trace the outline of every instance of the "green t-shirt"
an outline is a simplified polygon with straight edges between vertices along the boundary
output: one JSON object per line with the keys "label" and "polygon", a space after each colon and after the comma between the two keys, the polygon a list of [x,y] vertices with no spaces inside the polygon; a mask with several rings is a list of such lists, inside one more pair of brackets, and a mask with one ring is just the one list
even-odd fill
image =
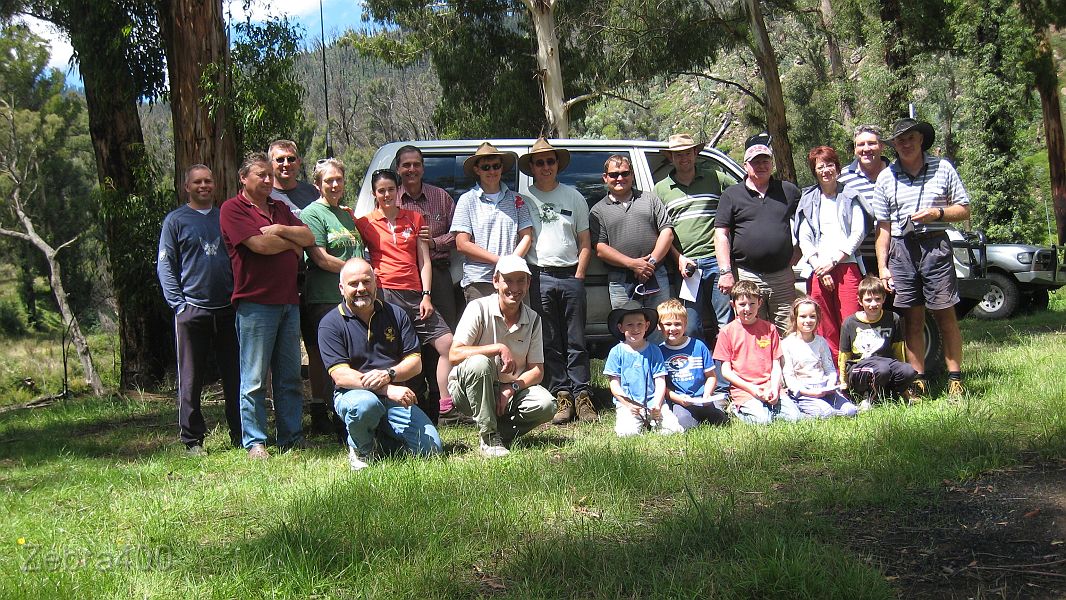
{"label": "green t-shirt", "polygon": [[[363,257],[364,245],[355,225],[352,215],[345,207],[334,208],[323,202],[315,201],[302,210],[299,217],[315,235],[315,244],[331,255],[345,261],[354,257]],[[339,289],[339,274],[323,270],[308,257],[306,261],[307,269],[304,284],[304,302],[308,304],[335,304],[341,301]]]}
{"label": "green t-shirt", "polygon": [[692,259],[715,257],[714,236],[714,223],[721,193],[721,186],[716,173],[712,171],[698,171],[692,183],[686,187],[674,181],[673,173],[656,184],[655,191],[665,206],[674,229],[674,245],[686,257]]}

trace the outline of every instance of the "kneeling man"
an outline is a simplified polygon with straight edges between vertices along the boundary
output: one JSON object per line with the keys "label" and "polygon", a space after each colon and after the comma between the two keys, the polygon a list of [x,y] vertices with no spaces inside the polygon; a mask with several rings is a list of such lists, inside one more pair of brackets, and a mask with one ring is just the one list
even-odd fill
{"label": "kneeling man", "polygon": [[542,325],[539,315],[523,302],[530,285],[530,271],[524,259],[515,255],[504,255],[496,263],[492,284],[497,293],[474,300],[467,305],[454,333],[449,358],[454,366],[450,374],[448,387],[457,408],[475,419],[480,432],[480,450],[488,457],[506,456],[509,452],[507,448],[519,436],[550,420],[557,408],[551,393],[539,385],[543,377]]}
{"label": "kneeling man", "polygon": [[377,298],[377,281],[371,265],[361,258],[351,258],[341,269],[339,286],[344,301],[323,318],[319,327],[319,347],[323,363],[335,383],[334,402],[337,413],[344,423],[348,432],[349,460],[352,470],[362,470],[376,456],[378,443],[386,450],[403,448],[415,455],[433,455],[443,451],[439,435],[431,421],[417,405],[416,394],[402,383],[418,375],[422,368],[418,341],[411,322],[403,309]]}

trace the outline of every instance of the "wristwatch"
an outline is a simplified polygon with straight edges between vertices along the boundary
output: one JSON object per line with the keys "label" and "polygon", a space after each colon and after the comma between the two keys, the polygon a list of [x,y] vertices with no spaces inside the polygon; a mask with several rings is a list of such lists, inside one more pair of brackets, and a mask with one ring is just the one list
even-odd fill
{"label": "wristwatch", "polygon": [[943,208],[942,207],[938,207],[939,213],[937,221],[943,221],[944,216],[945,212]]}
{"label": "wristwatch", "polygon": [[516,393],[522,389],[521,384],[517,381],[513,381],[510,385],[513,392]]}
{"label": "wristwatch", "polygon": [[396,376],[397,374],[395,369],[394,368],[390,368],[386,370],[389,377],[389,382],[391,383],[396,380]]}
{"label": "wristwatch", "polygon": [[431,291],[427,290],[424,290],[421,292],[422,296],[431,296]]}
{"label": "wristwatch", "polygon": [[648,262],[650,265],[654,266],[657,264],[657,260],[652,256],[653,257],[649,257]]}

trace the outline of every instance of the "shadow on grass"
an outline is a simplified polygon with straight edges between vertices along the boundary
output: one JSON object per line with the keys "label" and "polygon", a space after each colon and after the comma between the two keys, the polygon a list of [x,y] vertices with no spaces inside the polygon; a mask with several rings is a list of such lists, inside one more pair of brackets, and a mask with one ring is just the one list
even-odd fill
{"label": "shadow on grass", "polygon": [[[717,432],[707,432],[685,447],[682,459],[656,454],[657,440],[607,440],[601,445],[580,445],[558,462],[541,453],[519,453],[498,461],[443,461],[429,466],[413,461],[394,464],[395,469],[360,472],[334,488],[298,497],[269,532],[238,547],[249,571],[274,573],[302,593],[315,593],[309,582],[367,591],[365,597],[468,597],[472,596],[601,598],[666,596],[732,598],[893,598],[882,574],[840,544],[835,522],[823,517],[850,508],[875,505],[907,509],[936,500],[942,480],[968,477],[985,469],[1014,463],[1034,449],[1030,439],[1015,435],[1013,426],[989,423],[995,414],[940,407],[930,409],[885,409],[882,418],[868,421],[858,436],[846,430],[853,423],[840,423],[835,436],[813,423],[740,431],[738,445],[722,449]],[[1038,442],[1044,454],[1066,455],[1065,422]],[[196,567],[212,571],[210,557]],[[240,593],[257,591],[250,580]],[[230,548],[214,548],[207,555],[228,552]]]}

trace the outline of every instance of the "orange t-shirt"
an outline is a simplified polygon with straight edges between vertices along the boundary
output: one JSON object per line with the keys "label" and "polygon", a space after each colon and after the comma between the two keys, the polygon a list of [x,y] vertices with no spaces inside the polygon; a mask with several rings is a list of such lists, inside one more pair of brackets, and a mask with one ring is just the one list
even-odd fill
{"label": "orange t-shirt", "polygon": [[781,358],[780,338],[776,327],[764,320],[759,319],[750,326],[744,326],[738,318],[723,327],[719,334],[713,355],[713,359],[730,363],[732,370],[744,380],[756,385],[763,385],[770,380],[774,361]]}
{"label": "orange t-shirt", "polygon": [[418,233],[425,221],[420,213],[400,208],[393,225],[378,208],[369,214],[356,220],[356,226],[370,254],[370,262],[377,276],[379,288],[406,290],[423,290],[417,259]]}

